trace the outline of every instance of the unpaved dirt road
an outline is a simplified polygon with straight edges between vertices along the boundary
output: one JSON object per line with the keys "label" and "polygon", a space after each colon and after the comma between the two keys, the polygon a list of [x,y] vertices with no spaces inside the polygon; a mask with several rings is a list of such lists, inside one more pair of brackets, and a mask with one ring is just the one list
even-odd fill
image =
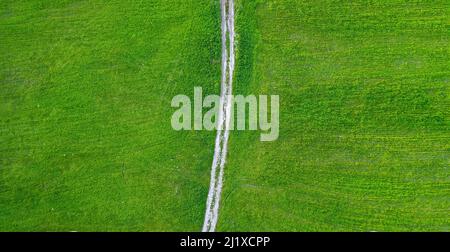
{"label": "unpaved dirt road", "polygon": [[235,41],[234,18],[234,0],[221,0],[221,10],[222,50],[222,76],[221,85],[220,106],[218,120],[218,126],[213,161],[211,171],[210,185],[203,228],[202,232],[214,232],[218,221],[219,209],[220,202],[223,183],[224,172],[224,168],[226,161],[230,122],[231,118],[231,100],[235,62],[235,53],[234,49]]}

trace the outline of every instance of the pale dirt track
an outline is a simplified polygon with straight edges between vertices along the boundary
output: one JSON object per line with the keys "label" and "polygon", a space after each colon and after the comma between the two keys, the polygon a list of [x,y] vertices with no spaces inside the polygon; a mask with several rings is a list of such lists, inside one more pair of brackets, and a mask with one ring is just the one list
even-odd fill
{"label": "pale dirt track", "polygon": [[226,161],[230,122],[231,118],[231,100],[233,81],[233,76],[235,64],[235,57],[234,46],[235,42],[234,17],[234,0],[221,0],[221,17],[222,21],[221,25],[222,35],[222,74],[221,85],[220,106],[218,120],[218,126],[213,161],[211,169],[211,177],[204,222],[202,232],[214,232],[218,221],[219,209],[221,195],[223,183],[224,169]]}

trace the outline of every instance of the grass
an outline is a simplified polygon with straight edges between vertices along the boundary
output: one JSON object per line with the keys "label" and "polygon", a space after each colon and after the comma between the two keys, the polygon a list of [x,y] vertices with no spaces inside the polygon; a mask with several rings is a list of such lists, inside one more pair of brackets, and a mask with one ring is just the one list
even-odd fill
{"label": "grass", "polygon": [[[232,131],[218,230],[223,231],[449,231],[450,160],[449,5],[446,1],[415,1],[385,0],[363,1],[236,0],[237,60],[234,94],[280,94],[280,138],[274,142],[259,142],[260,132]],[[219,1],[155,0],[148,1],[54,0],[2,0],[0,7],[0,231],[200,231],[202,224],[208,188],[215,133],[203,131],[174,131],[171,127],[171,98],[178,94],[193,95],[193,86],[202,86],[205,94],[219,93],[221,47]]]}
{"label": "grass", "polygon": [[259,132],[233,132],[231,137],[223,204],[218,227],[222,231],[450,231],[450,221],[448,217],[450,188],[450,126],[449,43],[448,3],[444,1],[305,1],[292,0],[277,1],[253,1],[237,0],[238,54],[235,91],[245,94],[280,94],[280,139],[271,143],[259,142]]}
{"label": "grass", "polygon": [[171,98],[177,94],[192,94],[194,86],[204,85],[205,92],[218,92],[220,76],[220,8],[217,1],[118,1],[35,0],[31,1],[5,0],[0,3],[0,103],[0,231],[197,231],[201,229],[209,180],[209,170],[213,152],[214,132],[174,132],[169,121],[174,110],[170,107]]}

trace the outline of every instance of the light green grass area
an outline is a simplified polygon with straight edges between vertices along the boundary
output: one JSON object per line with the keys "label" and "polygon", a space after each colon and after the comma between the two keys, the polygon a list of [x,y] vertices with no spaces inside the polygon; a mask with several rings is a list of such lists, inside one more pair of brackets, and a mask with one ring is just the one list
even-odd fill
{"label": "light green grass area", "polygon": [[238,52],[235,93],[248,94],[280,94],[280,139],[272,143],[261,143],[257,132],[233,132],[231,138],[219,230],[228,231],[414,231],[424,230],[450,231],[450,92],[449,1],[310,1],[288,0],[257,1],[237,0],[237,12]]}
{"label": "light green grass area", "polygon": [[[257,94],[280,95],[280,138],[274,142],[260,143],[260,132],[231,132],[218,231],[450,231],[450,25],[448,1],[422,1],[378,0],[374,1],[288,0],[236,0],[237,55],[234,94]],[[0,9],[0,231],[200,231],[203,220],[216,132],[171,130],[170,120],[175,109],[170,107],[171,99],[178,94],[193,96],[193,86],[202,86],[205,94],[219,93],[221,45],[220,28],[220,5],[218,0],[158,0],[136,1],[112,0],[1,0]]]}
{"label": "light green grass area", "polygon": [[0,231],[193,231],[201,230],[209,181],[209,173],[214,143],[214,132],[176,132],[171,129],[170,121],[173,110],[170,106],[171,98],[177,94],[192,94],[194,86],[204,86],[204,92],[218,93],[220,76],[220,7],[218,1],[200,0],[101,1],[51,0],[1,0],[0,8]]}

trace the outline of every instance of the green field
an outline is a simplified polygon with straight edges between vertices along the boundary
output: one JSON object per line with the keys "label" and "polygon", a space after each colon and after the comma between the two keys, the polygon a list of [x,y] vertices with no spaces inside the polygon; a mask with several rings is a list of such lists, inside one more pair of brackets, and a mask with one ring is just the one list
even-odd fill
{"label": "green field", "polygon": [[[218,231],[450,231],[450,4],[446,1],[420,1],[380,0],[368,1],[236,0],[237,59],[233,93],[280,95],[280,138],[274,142],[259,142],[260,132],[236,131],[231,133]],[[158,0],[136,1],[112,0],[1,0],[0,7],[0,231],[199,231],[202,227],[214,148],[215,132],[201,131],[174,131],[169,123],[174,110],[169,104],[176,94],[192,95],[194,86],[202,86],[205,93],[220,93],[221,28],[219,0]]]}
{"label": "green field", "polygon": [[218,228],[223,231],[376,231],[425,230],[450,231],[450,93],[449,4],[445,1],[360,1],[248,1],[238,0],[237,32],[240,40],[235,92],[247,94],[280,94],[280,139],[273,143],[260,143],[258,133],[238,132],[231,136],[224,197]]}
{"label": "green field", "polygon": [[0,230],[22,231],[31,230],[94,231],[98,230],[161,231],[199,230],[202,224],[214,143],[214,132],[177,132],[172,130],[170,121],[173,110],[169,105],[173,96],[180,93],[192,94],[194,85],[209,83],[203,88],[210,92],[218,90],[220,77],[220,30],[219,5],[214,1],[121,1],[47,1],[3,1],[0,6],[0,82],[1,86],[0,127]]}

